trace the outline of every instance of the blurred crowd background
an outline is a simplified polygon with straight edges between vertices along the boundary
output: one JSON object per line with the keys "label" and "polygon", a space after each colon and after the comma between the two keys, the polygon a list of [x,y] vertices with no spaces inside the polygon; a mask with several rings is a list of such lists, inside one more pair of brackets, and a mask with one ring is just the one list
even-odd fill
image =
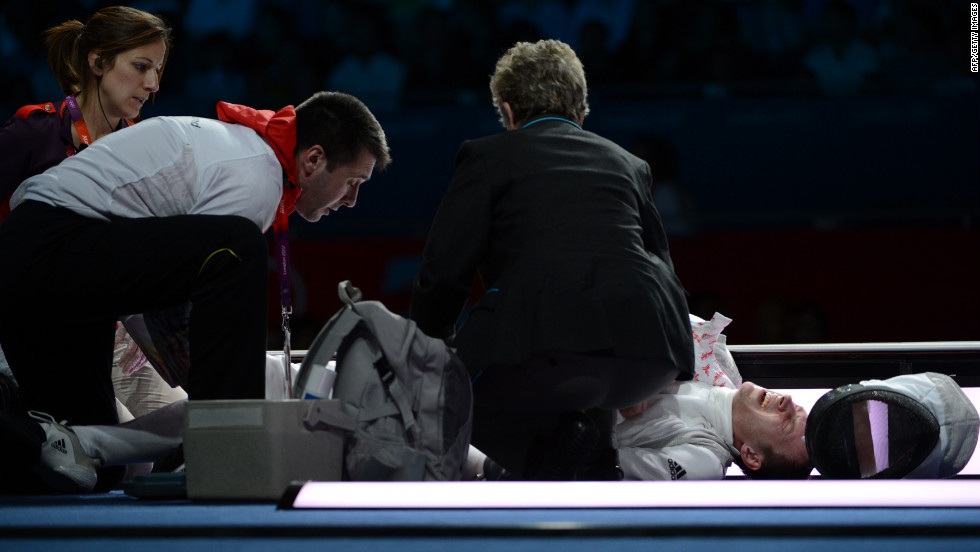
{"label": "blurred crowd background", "polygon": [[[969,78],[969,3],[956,0],[336,0],[148,0],[128,4],[163,16],[175,29],[175,44],[158,110],[210,115],[215,99],[234,97],[245,103],[277,105],[293,102],[318,88],[349,89],[379,111],[404,107],[486,104],[486,81],[499,54],[516,41],[556,37],[570,44],[585,62],[593,94],[612,100],[659,95],[712,98],[767,94],[808,94],[820,92],[836,96],[907,93],[954,94],[975,90],[976,79]],[[87,0],[41,0],[6,3],[2,13],[3,105],[9,107],[51,95],[53,82],[44,62],[41,34],[47,27],[69,18],[84,19],[107,2]],[[843,52],[844,61],[834,61],[826,50],[831,46]]]}
{"label": "blurred crowd background", "polygon": [[[689,292],[692,312],[708,319],[716,310],[736,320],[728,331],[730,343],[980,340],[980,288],[974,283],[980,260],[980,81],[970,69],[970,2],[957,0],[149,0],[128,4],[163,16],[174,29],[175,42],[155,102],[144,107],[143,118],[161,115],[213,116],[218,99],[270,110],[298,103],[318,89],[334,89],[358,95],[376,114],[389,135],[394,163],[364,187],[356,207],[314,225],[297,222],[293,226],[297,348],[303,346],[337,307],[335,282],[348,278],[397,312],[405,312],[428,226],[451,177],[453,158],[461,141],[501,130],[486,87],[496,58],[516,41],[555,37],[571,44],[585,63],[592,110],[584,125],[650,161],[654,173],[656,200],[664,218],[677,271]],[[38,0],[4,3],[0,16],[0,115],[5,120],[21,105],[58,100],[61,95],[46,63],[42,32],[66,19],[84,20],[100,7],[120,2]],[[274,290],[270,292],[271,328],[279,315]]]}

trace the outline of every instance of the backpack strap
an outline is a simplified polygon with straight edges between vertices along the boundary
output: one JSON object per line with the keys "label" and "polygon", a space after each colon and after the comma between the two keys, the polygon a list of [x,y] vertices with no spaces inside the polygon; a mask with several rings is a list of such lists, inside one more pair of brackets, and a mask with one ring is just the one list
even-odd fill
{"label": "backpack strap", "polygon": [[[411,434],[413,439],[417,442],[421,440],[420,429],[412,410],[413,397],[404,387],[385,357],[383,348],[376,342],[378,355],[373,364],[386,391],[397,407],[400,414],[406,430]],[[362,294],[359,288],[354,287],[348,279],[338,283],[338,293],[340,300],[347,304],[350,310],[357,312],[357,304],[362,298]],[[365,412],[365,416],[384,415],[388,413],[375,413]]]}
{"label": "backpack strap", "polygon": [[[413,397],[404,387],[385,356],[383,347],[376,340],[374,344],[377,354],[372,363],[378,373],[380,380],[388,395],[395,404],[401,416],[405,428],[416,443],[421,440],[421,430],[412,411]],[[364,317],[358,312],[358,303],[362,297],[361,291],[348,280],[338,283],[338,293],[340,298],[347,306],[346,312],[357,313],[359,321],[364,321]],[[377,412],[363,411],[363,415],[367,419],[388,415],[387,407]],[[375,341],[378,336],[369,333]]]}
{"label": "backpack strap", "polygon": [[362,294],[360,289],[353,286],[349,280],[344,280],[338,284],[338,296],[342,302],[353,307],[354,304],[362,299]]}
{"label": "backpack strap", "polygon": [[390,396],[395,403],[401,415],[406,431],[409,431],[415,443],[421,441],[420,429],[411,408],[412,398],[406,391],[400,381],[390,367],[382,352],[379,358],[373,363],[379,374],[382,383]]}
{"label": "backpack strap", "polygon": [[340,349],[347,338],[363,320],[359,314],[354,311],[352,307],[348,306],[332,318],[322,330],[312,344],[301,366],[294,385],[293,397],[301,397],[313,365],[326,366],[329,362]]}
{"label": "backpack strap", "polygon": [[[338,353],[343,349],[351,336],[365,321],[362,315],[358,312],[357,303],[362,297],[360,290],[352,285],[348,279],[338,284],[338,294],[346,306],[328,322],[314,341],[301,366],[293,392],[293,397],[301,397],[313,365],[325,366]],[[420,428],[412,411],[412,396],[405,389],[387,361],[380,345],[376,344],[377,356],[372,362],[388,395],[396,405],[405,427],[416,441],[421,440]],[[363,416],[368,419],[390,414],[388,408],[377,412],[364,411]],[[338,373],[344,368],[338,365]]]}
{"label": "backpack strap", "polygon": [[327,430],[331,428],[338,428],[343,430],[352,431],[356,428],[353,420],[337,408],[333,408],[329,407],[326,400],[316,400],[311,406],[304,421],[304,425],[311,430]]}

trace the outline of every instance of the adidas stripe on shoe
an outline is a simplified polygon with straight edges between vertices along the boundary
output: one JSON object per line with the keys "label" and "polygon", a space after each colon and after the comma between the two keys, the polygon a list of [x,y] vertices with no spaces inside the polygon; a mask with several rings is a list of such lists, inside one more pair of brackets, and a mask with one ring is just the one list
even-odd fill
{"label": "adidas stripe on shoe", "polygon": [[32,469],[52,489],[64,492],[89,492],[95,487],[97,480],[96,469],[101,466],[99,461],[88,456],[84,451],[74,431],[67,426],[67,422],[57,423],[51,415],[42,412],[30,411],[29,416],[41,426],[45,433],[46,439],[42,446],[40,462]]}

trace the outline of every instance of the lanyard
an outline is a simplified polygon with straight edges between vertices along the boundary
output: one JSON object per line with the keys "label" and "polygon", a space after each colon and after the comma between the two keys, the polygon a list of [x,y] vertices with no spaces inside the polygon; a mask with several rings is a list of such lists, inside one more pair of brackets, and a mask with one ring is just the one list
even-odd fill
{"label": "lanyard", "polygon": [[544,117],[533,120],[523,125],[522,128],[527,128],[527,127],[542,121],[553,120],[561,121],[572,125],[581,130],[582,130],[582,127],[576,123],[570,120],[564,118],[551,116],[553,117]]}
{"label": "lanyard", "polygon": [[[274,236],[274,243],[282,311],[282,327],[284,334],[283,359],[283,365],[287,398],[292,398],[291,347],[291,333],[289,323],[292,307],[289,270],[290,260],[290,251],[288,233],[288,215],[284,196],[280,201],[276,216],[276,220]],[[284,182],[284,186],[289,185]]]}
{"label": "lanyard", "polygon": [[65,103],[67,106],[72,119],[81,142],[85,146],[91,145],[91,139],[80,108],[74,95],[70,95],[65,98]]}

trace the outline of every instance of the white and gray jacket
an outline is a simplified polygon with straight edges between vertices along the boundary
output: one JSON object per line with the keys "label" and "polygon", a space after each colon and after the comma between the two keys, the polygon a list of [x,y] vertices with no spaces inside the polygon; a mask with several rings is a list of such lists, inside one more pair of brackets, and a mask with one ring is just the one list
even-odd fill
{"label": "white and gray jacket", "polygon": [[96,219],[159,217],[193,214],[238,215],[253,221],[264,233],[272,223],[282,194],[283,170],[272,148],[251,128],[210,119],[194,117],[155,117],[105,136],[87,147],[85,154],[69,157],[58,165],[25,181],[11,197],[11,209],[27,199],[69,209],[85,217]]}
{"label": "white and gray jacket", "polygon": [[736,452],[733,446],[732,415],[732,403],[736,390],[690,382],[675,383],[654,397],[645,411],[627,419],[621,418],[616,430],[621,465],[628,480],[722,480]]}

